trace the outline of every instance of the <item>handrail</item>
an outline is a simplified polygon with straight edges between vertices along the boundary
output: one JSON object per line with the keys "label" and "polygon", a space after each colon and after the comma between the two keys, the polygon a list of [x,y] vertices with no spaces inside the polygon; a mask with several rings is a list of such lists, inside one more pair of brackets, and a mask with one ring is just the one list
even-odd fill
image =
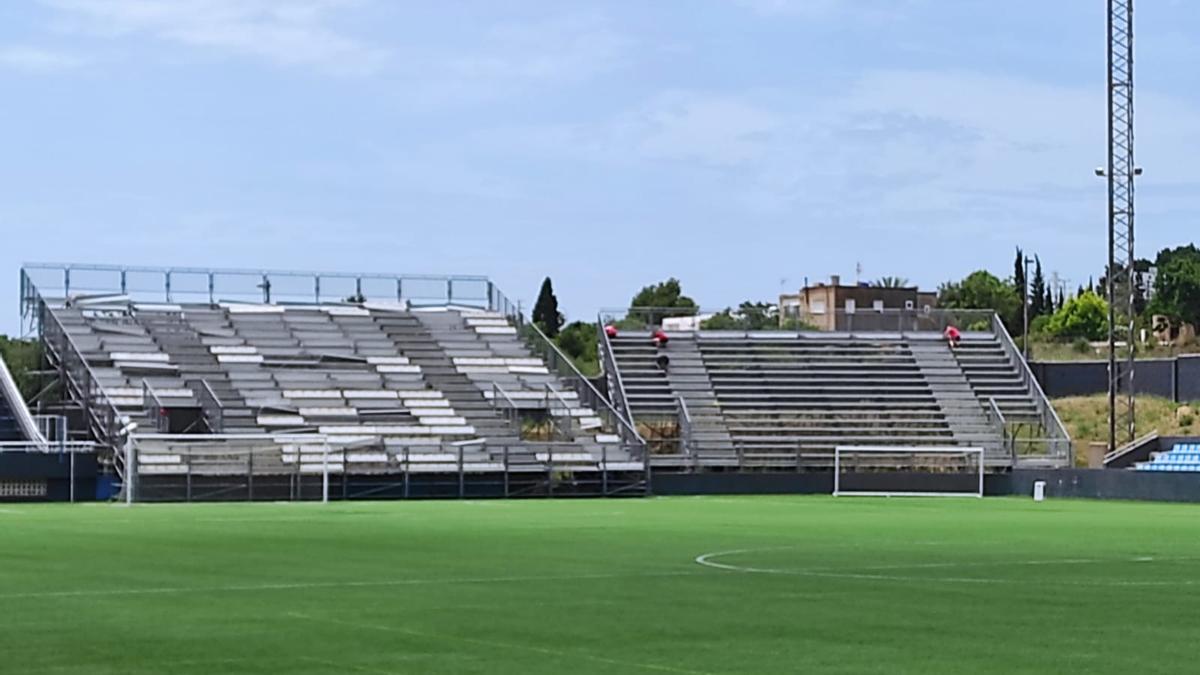
{"label": "handrail", "polygon": [[222,402],[212,389],[207,379],[201,379],[198,394],[199,402],[212,431],[216,433],[224,432],[224,406]]}
{"label": "handrail", "polygon": [[692,420],[689,409],[683,396],[678,397],[680,424],[680,438],[682,447],[681,449],[684,454],[690,453],[692,449]]}
{"label": "handrail", "polygon": [[15,441],[0,441],[0,453],[11,451],[24,452],[38,452],[47,454],[64,453],[73,453],[77,454],[92,453],[96,451],[96,444],[92,442],[78,441],[63,442],[55,444],[39,444],[35,442]]}
{"label": "handrail", "polygon": [[[1068,466],[1074,466],[1074,456],[1073,445],[1065,426],[1034,375],[1028,363],[1017,348],[1011,336],[998,315],[992,314],[993,328],[1008,356],[1019,364],[1023,383],[1034,392],[1043,427],[1049,436],[1048,440],[1054,447],[1054,454],[1064,454],[1068,462]],[[1060,444],[1066,448],[1058,447]]]}
{"label": "handrail", "polygon": [[622,376],[616,362],[616,358],[608,334],[604,329],[604,323],[598,314],[597,325],[604,366],[605,373],[611,373],[615,381],[615,392],[611,392],[617,400],[618,404],[625,413],[625,418],[631,426],[636,426],[631,407],[629,406]]}
{"label": "handrail", "polygon": [[995,398],[990,396],[987,400],[988,405],[989,417],[994,418],[1001,434],[1002,448],[1010,457],[1014,467],[1017,461],[1016,452],[1016,443],[1010,438],[1007,421]]}
{"label": "handrail", "polygon": [[166,418],[166,408],[157,394],[146,379],[142,379],[142,386],[143,410],[153,423],[157,431],[162,432],[168,432],[163,423]]}
{"label": "handrail", "polygon": [[[117,438],[122,418],[118,409],[99,382],[86,358],[69,333],[30,281],[25,279],[30,299],[38,302],[38,312],[43,342],[56,357],[64,375],[68,389],[73,386],[83,408],[85,415],[97,438],[106,445],[115,450],[118,445]],[[120,453],[115,453],[115,457],[120,461]]]}
{"label": "handrail", "polygon": [[[508,393],[496,382],[492,382],[492,388],[493,392],[492,403],[493,407],[499,410],[500,406],[498,401],[502,397],[508,405],[507,411],[500,411],[504,419],[515,425],[519,419],[519,414],[517,405]],[[520,432],[519,427],[516,430],[519,436]]]}
{"label": "handrail", "polygon": [[[573,440],[573,436],[571,422],[571,408],[567,401],[562,397],[561,393],[554,389],[550,382],[546,382],[544,385],[546,392],[546,407],[552,423],[564,439],[569,441]],[[552,395],[562,408],[564,415],[555,415],[551,400]],[[565,418],[565,427],[563,427],[563,418]]]}
{"label": "handrail", "polygon": [[550,357],[555,361],[554,365],[564,364],[569,370],[568,376],[574,380],[577,393],[586,398],[585,403],[595,408],[597,412],[602,414],[606,411],[599,409],[601,405],[615,418],[619,433],[624,437],[627,433],[629,438],[644,451],[645,447],[645,441],[636,430],[634,426],[614,408],[611,402],[597,391],[589,379],[580,373],[573,363],[538,327],[533,321],[525,324],[532,332],[526,335],[536,335],[540,340],[537,344],[543,345],[539,350],[537,346],[531,345],[535,352],[545,350]]}
{"label": "handrail", "polygon": [[1102,464],[1106,465],[1125,454],[1138,449],[1147,444],[1157,440],[1159,436],[1158,430],[1148,433],[1105,454]]}
{"label": "handrail", "polygon": [[0,358],[0,396],[7,400],[10,408],[24,437],[34,444],[40,447],[46,446],[47,441],[34,420],[15,381],[7,367],[1,355]]}

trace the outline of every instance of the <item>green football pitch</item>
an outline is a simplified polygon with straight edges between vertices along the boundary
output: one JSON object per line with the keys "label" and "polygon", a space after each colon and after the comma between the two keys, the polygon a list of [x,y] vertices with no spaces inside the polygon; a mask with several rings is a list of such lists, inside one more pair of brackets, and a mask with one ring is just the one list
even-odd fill
{"label": "green football pitch", "polygon": [[0,506],[0,672],[25,674],[314,673],[1181,673],[1200,669],[1200,507],[1122,502],[798,497],[725,497],[598,500],[180,505],[62,505]]}

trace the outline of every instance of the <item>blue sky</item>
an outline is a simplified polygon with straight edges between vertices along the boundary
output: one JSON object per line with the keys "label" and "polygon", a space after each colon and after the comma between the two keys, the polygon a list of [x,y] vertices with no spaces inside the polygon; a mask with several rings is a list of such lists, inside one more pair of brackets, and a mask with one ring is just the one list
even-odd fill
{"label": "blue sky", "polygon": [[[706,307],[765,298],[828,274],[907,277],[929,288],[983,266],[1007,274],[1018,243],[1075,286],[1102,268],[1105,251],[1105,190],[1091,170],[1105,161],[1104,2],[1013,0],[705,0],[603,3],[357,0],[16,0],[0,4],[0,245],[0,331],[16,329],[17,271],[22,260],[488,274],[511,296],[531,304],[542,276],[551,275],[568,316],[587,319],[599,307],[624,304],[639,286],[673,275]],[[1140,2],[1137,16],[1138,156],[1147,173],[1139,186],[1139,249],[1144,254],[1195,238],[1200,202],[1200,94],[1194,79],[1200,68],[1200,7],[1189,1]]]}

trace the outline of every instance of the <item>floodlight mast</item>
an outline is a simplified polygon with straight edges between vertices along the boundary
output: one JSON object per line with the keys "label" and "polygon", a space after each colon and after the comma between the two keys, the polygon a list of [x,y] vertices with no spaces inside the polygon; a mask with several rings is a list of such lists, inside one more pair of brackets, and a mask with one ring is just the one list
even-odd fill
{"label": "floodlight mast", "polygon": [[[1108,263],[1106,274],[1106,286],[1109,308],[1108,357],[1109,452],[1135,438],[1135,402],[1134,393],[1136,260],[1134,249],[1134,178],[1142,173],[1134,162],[1133,8],[1133,0],[1108,0],[1108,153],[1107,169],[1097,169],[1097,174],[1108,179]],[[1123,342],[1126,353],[1119,358],[1117,348]]]}

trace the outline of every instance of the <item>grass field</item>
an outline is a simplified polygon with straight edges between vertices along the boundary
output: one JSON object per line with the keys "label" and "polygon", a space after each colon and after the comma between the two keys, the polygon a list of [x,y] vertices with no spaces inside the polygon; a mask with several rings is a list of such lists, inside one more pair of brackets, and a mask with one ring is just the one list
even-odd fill
{"label": "grass field", "polygon": [[314,673],[1194,673],[1200,575],[1200,506],[1072,501],[730,497],[627,500],[119,506],[1,506],[0,516],[0,672],[25,674]]}

